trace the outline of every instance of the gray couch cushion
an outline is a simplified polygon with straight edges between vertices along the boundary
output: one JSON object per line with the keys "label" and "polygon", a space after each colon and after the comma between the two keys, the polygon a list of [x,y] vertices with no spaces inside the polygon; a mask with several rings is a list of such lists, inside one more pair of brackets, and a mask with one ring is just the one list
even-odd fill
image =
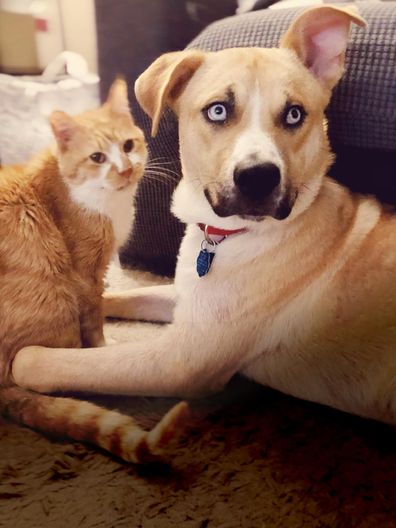
{"label": "gray couch cushion", "polygon": [[[379,3],[375,2],[359,2],[360,11],[370,24],[368,30],[354,28],[347,54],[346,73],[334,93],[328,112],[331,139],[336,151],[338,145],[369,149],[396,150],[396,2]],[[141,186],[138,196],[138,212],[136,225],[129,244],[120,257],[123,262],[130,265],[147,267],[157,272],[169,274],[173,272],[178,246],[184,229],[168,212],[170,197],[176,182],[168,181],[156,183],[148,179]],[[276,46],[280,38],[300,9],[283,9],[279,10],[263,10],[232,17],[213,23],[188,46],[212,51],[228,47],[254,46],[271,47]],[[161,122],[158,136],[150,142],[151,158],[161,158],[165,166],[180,174],[180,165],[178,161],[178,143],[177,124],[173,115],[169,111]],[[144,117],[143,126],[149,136],[150,122]],[[374,181],[378,174],[373,174]]]}

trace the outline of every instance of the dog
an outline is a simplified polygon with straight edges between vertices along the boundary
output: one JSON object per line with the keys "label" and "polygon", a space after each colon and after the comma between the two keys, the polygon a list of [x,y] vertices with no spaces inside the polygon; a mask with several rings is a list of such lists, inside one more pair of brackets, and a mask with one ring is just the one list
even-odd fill
{"label": "dog", "polygon": [[65,390],[156,396],[190,396],[220,390],[236,372],[285,393],[360,415],[396,424],[396,217],[373,198],[355,195],[326,176],[333,159],[326,133],[325,111],[333,89],[342,76],[350,25],[366,25],[354,9],[326,5],[305,10],[291,25],[277,49],[241,48],[210,52],[191,50],[168,53],[157,59],[138,79],[135,87],[138,101],[151,118],[154,136],[165,106],[171,107],[178,116],[183,177],[174,193],[172,211],[188,227],[181,245],[174,284],[106,295],[105,309],[108,316],[165,322],[143,341],[133,334],[130,342],[102,348],[78,350],[29,347],[18,352],[13,365],[13,378],[19,386],[42,392]]}

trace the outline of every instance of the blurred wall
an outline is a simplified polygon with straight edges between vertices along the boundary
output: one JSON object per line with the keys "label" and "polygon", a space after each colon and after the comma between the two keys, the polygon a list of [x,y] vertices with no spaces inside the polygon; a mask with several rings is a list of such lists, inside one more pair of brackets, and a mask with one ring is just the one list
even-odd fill
{"label": "blurred wall", "polygon": [[[31,70],[42,69],[63,50],[69,50],[77,52],[85,57],[92,71],[97,72],[97,60],[96,27],[94,0],[0,0],[0,11],[7,20],[6,30],[2,31],[0,53],[3,61],[7,63],[8,70],[12,73],[12,62],[16,64],[15,73],[29,73],[29,64],[31,64]],[[29,45],[33,56],[37,56],[36,64],[28,61],[26,56]],[[25,72],[19,70],[24,61],[26,65]],[[32,24],[27,23],[30,17]],[[29,32],[25,28],[29,28]]]}
{"label": "blurred wall", "polygon": [[97,61],[97,49],[96,28],[94,0],[59,0],[63,25],[64,43],[65,49],[77,52],[85,57],[91,71],[97,72],[98,68]]}

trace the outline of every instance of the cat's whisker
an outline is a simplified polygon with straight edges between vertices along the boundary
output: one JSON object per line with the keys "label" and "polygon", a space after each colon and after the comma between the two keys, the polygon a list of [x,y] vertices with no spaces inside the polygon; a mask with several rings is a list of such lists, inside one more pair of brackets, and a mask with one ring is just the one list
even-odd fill
{"label": "cat's whisker", "polygon": [[170,171],[160,167],[147,167],[146,170],[158,171],[168,174],[177,178],[180,178],[180,174],[174,171]]}
{"label": "cat's whisker", "polygon": [[173,183],[179,181],[178,179],[173,177],[174,176],[169,176],[169,174],[164,174],[160,172],[155,172],[155,171],[153,172],[148,172],[147,175],[150,176],[157,176],[164,179],[165,180]]}
{"label": "cat's whisker", "polygon": [[169,159],[165,156],[157,156],[159,157],[151,158],[150,157],[150,161],[164,160]]}
{"label": "cat's whisker", "polygon": [[173,180],[169,180],[165,178],[160,175],[154,175],[150,174],[144,177],[145,181],[146,180],[156,181],[172,185],[177,184],[177,181]]}
{"label": "cat's whisker", "polygon": [[145,170],[158,170],[165,173],[168,173],[176,175],[179,177],[179,173],[177,172],[161,166],[147,166],[146,165]]}
{"label": "cat's whisker", "polygon": [[156,163],[169,164],[174,164],[175,162],[176,161],[172,161],[165,157],[156,157],[158,158],[153,158],[148,160],[148,164]]}
{"label": "cat's whisker", "polygon": [[144,177],[144,178],[157,177],[157,181],[176,183],[178,182],[180,178],[177,178],[171,175],[157,171],[150,171],[150,170],[145,172]]}
{"label": "cat's whisker", "polygon": [[159,166],[170,165],[164,162],[153,162],[151,161],[147,163],[147,165],[154,166]]}
{"label": "cat's whisker", "polygon": [[166,173],[161,172],[161,171],[150,170],[145,173],[146,174],[150,174],[163,177],[168,180],[171,181],[179,181],[180,178],[175,177],[174,175],[170,175]]}
{"label": "cat's whisker", "polygon": [[178,174],[168,173],[164,171],[157,169],[149,169],[145,172],[153,172],[158,174],[159,173],[162,175],[166,176],[169,179],[173,180],[178,181],[181,179],[181,175]]}
{"label": "cat's whisker", "polygon": [[180,177],[180,173],[177,172],[172,169],[170,169],[161,165],[154,165],[148,164],[147,166],[146,164],[146,169],[150,169],[161,170],[161,171],[170,173],[175,175],[178,177]]}
{"label": "cat's whisker", "polygon": [[145,175],[143,179],[144,182],[144,180],[146,181],[159,183],[167,185],[171,184],[175,184],[178,182],[172,181],[168,181],[165,179],[161,177],[157,177],[153,175]]}

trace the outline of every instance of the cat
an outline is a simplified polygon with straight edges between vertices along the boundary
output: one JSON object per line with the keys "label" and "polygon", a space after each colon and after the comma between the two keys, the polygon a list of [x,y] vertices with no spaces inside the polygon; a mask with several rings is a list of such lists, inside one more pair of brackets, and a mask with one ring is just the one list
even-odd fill
{"label": "cat", "polygon": [[99,108],[74,117],[57,110],[50,116],[50,123],[56,142],[56,151],[49,149],[25,166],[3,167],[0,171],[0,387],[0,413],[35,429],[94,443],[126,460],[137,462],[156,457],[156,450],[177,430],[179,421],[186,411],[186,404],[182,403],[172,408],[151,432],[141,430],[130,417],[78,400],[35,394],[13,385],[10,372],[13,358],[18,350],[25,346],[38,345],[57,347],[96,347],[104,344],[102,299],[104,274],[111,258],[126,241],[134,219],[133,200],[137,185],[143,174],[147,158],[147,150],[143,133],[135,124],[129,108],[127,86],[124,80],[118,79],[112,85],[106,102]]}

